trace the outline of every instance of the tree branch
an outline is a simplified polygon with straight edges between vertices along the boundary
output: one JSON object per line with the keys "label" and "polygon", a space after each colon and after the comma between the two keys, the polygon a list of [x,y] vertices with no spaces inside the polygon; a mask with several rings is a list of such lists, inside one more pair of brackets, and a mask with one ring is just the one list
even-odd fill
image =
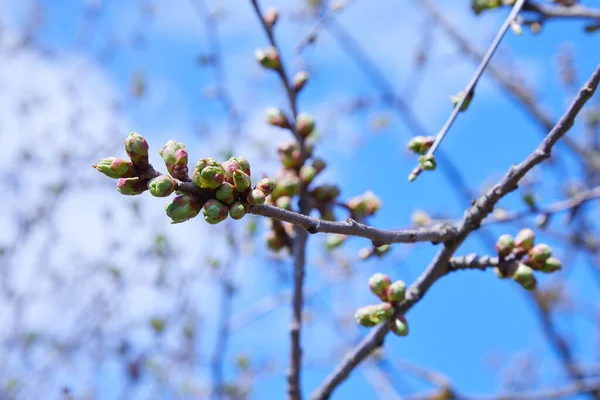
{"label": "tree branch", "polygon": [[522,11],[536,12],[543,20],[552,19],[593,19],[600,20],[600,9],[591,9],[581,5],[565,6],[556,5],[558,6],[543,5],[535,3],[531,1],[527,1]]}

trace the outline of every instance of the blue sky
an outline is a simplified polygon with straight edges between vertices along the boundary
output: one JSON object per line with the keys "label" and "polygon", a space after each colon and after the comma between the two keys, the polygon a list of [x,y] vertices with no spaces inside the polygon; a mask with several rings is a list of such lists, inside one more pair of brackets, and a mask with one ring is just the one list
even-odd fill
{"label": "blue sky", "polygon": [[[82,25],[83,0],[40,1],[47,18],[33,39],[36,46],[50,53],[32,52],[3,70],[7,98],[24,90],[47,90],[51,97],[60,91],[52,83],[73,80],[81,95],[79,102],[89,108],[86,132],[120,152],[120,142],[130,129],[144,134],[155,151],[169,138],[187,143],[192,159],[212,156],[228,147],[226,118],[218,102],[205,96],[215,84],[212,70],[198,66],[197,57],[209,51],[204,26],[187,1],[155,2],[155,16],[146,20],[139,15],[140,2],[107,1],[88,41],[79,44],[76,38]],[[302,2],[273,2],[283,13],[276,32],[289,71],[307,66],[312,78],[300,97],[299,109],[315,114],[322,139],[316,151],[330,164],[322,180],[336,181],[341,187],[345,199],[373,190],[383,201],[382,211],[370,221],[376,227],[395,228],[409,225],[413,210],[459,218],[467,205],[440,171],[423,174],[414,184],[405,179],[417,160],[405,152],[406,141],[413,135],[394,112],[381,103],[351,116],[339,110],[355,95],[378,99],[378,93],[326,31],[300,57],[292,50],[311,25],[292,18]],[[491,393],[502,387],[502,372],[515,364],[514,354],[534,354],[541,387],[563,381],[563,373],[541,331],[526,294],[513,282],[498,280],[492,271],[455,273],[439,281],[408,316],[412,334],[405,338],[388,337],[383,354],[390,363],[400,358],[447,374],[458,389],[467,393]],[[430,61],[418,89],[407,97],[422,123],[433,135],[452,111],[448,97],[464,87],[477,66],[463,59],[440,29],[428,24],[422,11],[409,2],[358,1],[337,19],[377,64],[398,93],[408,86],[414,54],[426,30],[432,30]],[[100,188],[70,196],[65,207],[62,243],[77,243],[83,261],[106,254],[103,245],[128,238],[133,246],[148,247],[147,231],[171,237],[179,257],[171,261],[169,274],[180,278],[211,258],[223,258],[227,246],[215,237],[223,233],[222,227],[208,227],[199,219],[180,225],[168,225],[159,200],[143,197],[140,221],[127,213],[134,200],[106,193],[107,187],[90,169],[80,174]],[[255,172],[275,175],[274,145],[287,134],[264,125],[264,109],[270,106],[287,107],[277,76],[260,70],[253,57],[254,49],[268,44],[247,2],[206,1],[210,9],[222,8],[227,13],[218,25],[228,88],[243,117],[243,129],[234,151],[249,158]],[[394,246],[389,258],[358,263],[356,252],[368,242],[353,238],[336,257],[349,259],[355,274],[352,279],[319,292],[308,304],[315,322],[306,325],[302,339],[307,366],[302,381],[305,395],[318,385],[340,358],[340,350],[366,334],[369,330],[342,324],[340,334],[331,318],[351,316],[357,307],[373,302],[365,281],[377,270],[412,283],[438,249],[430,244]],[[442,146],[476,194],[503,175],[511,164],[521,161],[539,142],[541,130],[484,75],[468,112],[461,115]],[[600,61],[590,49],[598,47],[598,36],[584,35],[578,22],[550,22],[539,34],[507,35],[497,56],[535,87],[541,104],[557,119],[573,94],[558,83],[557,50],[568,44],[575,58],[578,88]],[[284,370],[287,366],[289,307],[285,305],[234,333],[227,359],[232,361],[237,354],[249,354],[255,363],[272,362],[270,373],[256,378],[252,399],[277,398],[285,392]],[[152,287],[150,272],[130,260],[134,251],[127,249],[114,258],[132,283],[117,303],[117,327],[128,319],[171,313],[179,299]],[[260,241],[235,264],[235,280],[241,287],[234,301],[234,315],[271,293],[289,288],[289,282],[279,282],[274,263]],[[214,323],[219,299],[207,271],[186,292],[202,313],[203,329],[198,338],[199,364],[188,374],[202,384],[209,379],[204,357],[210,356],[216,333]],[[88,373],[72,376],[68,366],[56,381],[83,390],[91,385],[99,399],[114,399],[123,386],[121,366],[108,356],[98,367],[77,359]],[[444,14],[482,50],[490,42],[507,10],[474,18],[466,1],[443,1]],[[583,363],[597,362],[594,327],[584,318],[561,316],[560,328],[574,342],[574,352]],[[339,268],[322,252],[325,235],[311,236],[306,284],[307,292],[334,277]],[[598,292],[583,256],[568,267],[567,287],[577,294],[576,299],[593,304]],[[373,398],[374,392],[366,377],[373,367],[358,368],[334,395],[334,399]],[[7,37],[22,33],[31,4],[0,0]],[[542,182],[538,187],[543,205],[556,198],[561,183],[548,169],[536,168],[533,175]],[[393,387],[402,396],[426,387],[397,369],[393,374]],[[140,70],[146,77],[147,93],[141,100],[130,97],[131,76]],[[118,228],[111,233],[99,212],[92,212],[88,204],[110,205]],[[492,253],[474,234],[456,254]],[[501,201],[502,208],[524,209],[518,192]],[[138,327],[131,332],[138,344],[152,342],[149,333]],[[504,224],[488,230],[494,237],[504,232],[516,234],[518,227]],[[46,116],[30,122],[30,130],[43,136]],[[371,129],[372,121],[381,116],[391,119],[381,132]],[[101,109],[114,101],[122,105],[117,118]],[[71,142],[67,124],[58,125],[55,136]],[[572,159],[561,145],[556,152],[577,172]],[[63,246],[57,246],[56,261],[72,256]],[[486,366],[491,353],[499,356],[502,367]],[[120,44],[109,58],[100,58],[110,43]],[[35,144],[34,153],[49,154],[44,141]],[[133,49],[130,44],[142,37],[144,46]],[[555,278],[543,275],[541,285],[549,285]],[[231,380],[237,373],[232,365],[226,375]],[[173,393],[159,392],[156,398],[170,398]],[[4,145],[18,140],[0,136]],[[569,135],[582,136],[580,125]],[[49,306],[48,317],[59,308]],[[47,141],[60,147],[59,138]],[[101,293],[107,282],[97,284]],[[289,271],[288,259],[282,265]]]}

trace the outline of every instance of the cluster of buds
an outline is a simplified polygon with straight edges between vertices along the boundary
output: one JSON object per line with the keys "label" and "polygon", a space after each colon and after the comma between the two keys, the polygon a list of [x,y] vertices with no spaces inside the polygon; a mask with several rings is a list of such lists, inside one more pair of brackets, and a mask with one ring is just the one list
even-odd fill
{"label": "cluster of buds", "polygon": [[[275,180],[268,178],[263,178],[253,187],[249,163],[244,157],[233,157],[221,164],[212,158],[201,159],[196,163],[191,179],[188,174],[188,154],[184,144],[170,140],[159,152],[170,175],[161,175],[148,163],[148,145],[145,139],[136,133],[132,133],[125,141],[125,149],[131,161],[122,160],[113,157],[102,159],[94,168],[112,178],[119,179],[117,189],[120,193],[128,195],[138,195],[147,190],[155,197],[168,197],[174,192],[178,195],[166,204],[165,211],[174,223],[181,223],[197,216],[202,210],[206,222],[216,224],[225,220],[229,215],[234,220],[242,219],[252,205],[258,206],[264,204],[267,198],[276,188]],[[186,182],[187,187],[180,182]]]}
{"label": "cluster of buds", "polygon": [[520,284],[527,290],[535,290],[537,283],[536,279],[534,275],[534,271],[540,271],[546,273],[552,273],[560,270],[562,266],[560,260],[552,256],[552,249],[546,244],[535,244],[535,233],[530,229],[524,229],[519,232],[515,238],[505,233],[499,237],[496,244],[496,249],[500,261],[506,260],[515,261],[508,264],[509,268],[495,268],[496,274],[501,278],[506,278],[511,277]]}
{"label": "cluster of buds", "polygon": [[407,146],[410,151],[419,155],[419,166],[414,169],[411,172],[408,179],[412,181],[416,178],[420,170],[432,171],[436,169],[437,163],[433,155],[428,155],[426,154],[435,141],[435,137],[431,136],[416,136],[410,140]]}
{"label": "cluster of buds", "polygon": [[375,214],[381,207],[381,201],[372,191],[366,191],[363,195],[352,198],[347,201],[346,204],[352,215],[357,219],[361,219],[367,216],[371,216]]}
{"label": "cluster of buds", "polygon": [[405,300],[406,285],[403,281],[399,280],[392,283],[391,279],[386,275],[381,273],[375,273],[368,281],[371,292],[383,301],[379,304],[362,307],[356,311],[355,316],[356,321],[363,326],[370,327],[389,321],[391,330],[398,336],[404,336],[408,335],[408,325],[406,320],[403,315],[398,316],[394,316],[395,312],[394,305],[400,303]]}

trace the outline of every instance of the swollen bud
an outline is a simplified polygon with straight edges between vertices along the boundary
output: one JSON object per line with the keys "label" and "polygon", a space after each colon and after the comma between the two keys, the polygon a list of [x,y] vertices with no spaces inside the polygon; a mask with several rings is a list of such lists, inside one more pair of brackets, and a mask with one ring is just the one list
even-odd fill
{"label": "swollen bud", "polygon": [[125,149],[132,162],[137,166],[141,168],[146,168],[149,162],[148,155],[149,146],[145,138],[138,134],[132,131],[125,141]]}
{"label": "swollen bud", "polygon": [[315,169],[318,174],[326,168],[326,162],[321,159],[315,158],[314,158],[312,162],[312,165]]}
{"label": "swollen bud", "polygon": [[308,136],[313,132],[315,124],[314,118],[310,115],[306,113],[299,113],[296,119],[296,131],[298,135],[304,138]]}
{"label": "swollen bud", "polygon": [[373,323],[378,324],[382,323],[388,320],[393,316],[394,310],[391,304],[387,303],[383,303],[373,306],[372,312],[370,318]]}
{"label": "swollen bud", "polygon": [[241,170],[235,170],[232,174],[233,179],[236,190],[237,190],[241,193],[243,193],[250,189],[251,185],[251,178],[245,173]]}
{"label": "swollen bud", "polygon": [[428,171],[435,170],[437,166],[437,163],[433,155],[423,155],[419,157],[419,164],[421,165],[422,169]]}
{"label": "swollen bud", "polygon": [[291,206],[291,197],[289,196],[281,196],[283,197],[279,197],[276,201],[276,206],[280,208],[285,209],[289,211],[291,211],[292,207]]}
{"label": "swollen bud", "polygon": [[170,140],[165,145],[159,152],[159,153],[165,164],[170,174],[175,178],[182,180],[188,180],[188,154],[184,144]]}
{"label": "swollen bud", "polygon": [[373,312],[374,306],[367,306],[365,307],[359,308],[356,312],[354,317],[355,317],[356,322],[365,327],[371,327],[377,325],[371,320],[371,316]]}
{"label": "swollen bud", "polygon": [[167,175],[161,175],[149,181],[148,187],[150,194],[156,197],[166,197],[173,193],[176,187],[176,183],[174,179]]}
{"label": "swollen bud", "polygon": [[431,136],[416,136],[411,139],[408,144],[408,148],[412,151],[418,154],[424,155],[431,147],[435,141],[435,137]]}
{"label": "swollen bud", "polygon": [[272,107],[267,109],[266,119],[267,123],[273,126],[284,128],[289,128],[290,126],[289,121],[287,117],[281,109]]}
{"label": "swollen bud", "polygon": [[225,180],[225,172],[222,166],[218,164],[205,167],[200,173],[200,179],[201,187],[206,188],[215,189],[221,186]]}
{"label": "swollen bud", "polygon": [[545,261],[543,265],[540,269],[543,272],[548,273],[552,273],[557,271],[561,269],[562,267],[561,261],[559,259],[552,257],[550,257]]}
{"label": "swollen bud", "polygon": [[228,212],[228,207],[219,201],[214,199],[209,199],[204,205],[203,214],[206,222],[210,224],[217,224],[223,221],[227,218]]}
{"label": "swollen bud", "polygon": [[532,267],[539,267],[543,265],[552,255],[552,251],[550,247],[546,244],[538,244],[529,250],[528,254],[530,263]]}
{"label": "swollen bud", "polygon": [[405,282],[400,280],[391,284],[387,289],[385,295],[388,301],[394,303],[403,301],[405,297],[406,286]]}
{"label": "swollen bud", "polygon": [[230,206],[229,210],[229,214],[232,219],[237,220],[241,219],[245,216],[247,212],[247,208],[246,204],[240,201],[236,201]]}
{"label": "swollen bud", "polygon": [[132,162],[113,157],[109,157],[101,159],[96,165],[92,167],[100,172],[109,177],[114,179],[134,177],[135,173],[134,168]]}
{"label": "swollen bud", "polygon": [[215,197],[220,201],[227,204],[230,204],[234,202],[236,193],[234,186],[227,182],[223,182],[217,189],[215,193]]}
{"label": "swollen bud", "polygon": [[534,276],[533,269],[525,264],[519,263],[516,270],[512,276],[514,280],[522,285],[525,289],[530,290],[534,290],[537,283]]}
{"label": "swollen bud", "polygon": [[387,290],[391,284],[391,280],[387,275],[380,273],[376,273],[372,275],[368,282],[371,290],[374,294],[381,297],[385,296]]}
{"label": "swollen bud", "polygon": [[286,241],[283,235],[277,234],[277,233],[273,231],[269,231],[265,236],[265,240],[268,248],[273,251],[278,251],[284,248],[286,244]]}
{"label": "swollen bud", "polygon": [[300,168],[299,175],[302,182],[303,182],[305,186],[310,184],[316,176],[317,172],[316,170],[313,166],[309,165],[304,165]]}
{"label": "swollen bud", "polygon": [[276,187],[276,183],[273,179],[269,178],[263,178],[256,184],[255,189],[257,189],[261,191],[267,196],[271,194],[275,189]]}
{"label": "swollen bud", "polygon": [[300,71],[294,76],[293,83],[294,90],[296,93],[300,91],[306,84],[309,78],[309,74],[308,73],[304,71]]}
{"label": "swollen bud", "polygon": [[120,178],[117,184],[117,189],[121,194],[126,195],[139,195],[143,193],[147,188],[147,181],[141,179],[137,177],[132,178]]}
{"label": "swollen bud", "polygon": [[332,250],[339,247],[347,240],[348,236],[339,234],[334,234],[328,236],[325,243],[326,247],[328,250]]}
{"label": "swollen bud", "polygon": [[261,190],[255,189],[254,189],[247,195],[246,199],[250,204],[259,206],[264,204],[266,200],[266,196],[265,195]]}
{"label": "swollen bud", "polygon": [[535,233],[531,229],[525,228],[519,232],[515,238],[515,247],[525,251],[529,251],[533,247],[535,239]]}
{"label": "swollen bud", "polygon": [[279,54],[275,47],[271,46],[263,49],[257,49],[255,52],[255,57],[258,62],[264,67],[268,69],[279,69],[281,66]]}
{"label": "swollen bud", "polygon": [[171,218],[173,224],[185,222],[186,221],[197,216],[202,206],[200,201],[195,196],[188,194],[181,194],[172,199],[169,203],[166,204],[165,209],[166,214]]}
{"label": "swollen bud", "polygon": [[[463,112],[467,110],[473,97],[474,90],[472,90],[467,97],[464,102],[460,109],[460,112]],[[464,91],[460,91],[457,95],[453,96],[450,96],[452,102],[454,106],[455,106],[460,103],[460,101],[464,98],[465,94]]]}
{"label": "swollen bud", "polygon": [[514,242],[513,237],[507,234],[502,234],[498,239],[495,247],[498,254],[501,259],[506,257],[513,251],[514,247]]}
{"label": "swollen bud", "polygon": [[398,336],[399,336],[403,337],[408,335],[409,331],[408,323],[403,315],[402,315],[394,319],[391,323],[391,328],[392,332]]}
{"label": "swollen bud", "polygon": [[331,202],[335,200],[339,196],[340,192],[339,186],[334,185],[324,184],[318,186],[314,188],[312,192],[316,199],[320,202]]}
{"label": "swollen bud", "polygon": [[272,7],[268,7],[263,16],[263,20],[266,26],[270,28],[273,28],[277,21],[279,16],[279,12],[278,12],[277,8],[270,6]]}

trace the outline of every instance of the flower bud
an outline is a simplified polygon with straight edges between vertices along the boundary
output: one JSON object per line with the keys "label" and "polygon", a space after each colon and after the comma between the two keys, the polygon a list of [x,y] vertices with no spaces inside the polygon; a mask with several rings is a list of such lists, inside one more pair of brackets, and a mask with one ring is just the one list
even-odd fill
{"label": "flower bud", "polygon": [[220,201],[224,203],[229,204],[233,203],[237,194],[233,185],[227,182],[223,182],[217,189],[215,193],[215,197]]}
{"label": "flower bud", "polygon": [[305,184],[303,185],[308,185],[312,182],[315,177],[317,173],[316,169],[313,166],[309,165],[303,165],[300,169],[299,174],[301,181]]}
{"label": "flower bud", "polygon": [[149,146],[145,138],[137,133],[133,132],[125,139],[125,149],[132,162],[137,166],[141,168],[146,168],[149,162],[148,155]]}
{"label": "flower bud", "polygon": [[430,171],[435,170],[437,166],[437,163],[433,155],[423,155],[419,157],[419,162],[423,170]]}
{"label": "flower bud", "polygon": [[174,179],[167,175],[161,175],[149,181],[148,187],[150,194],[156,197],[166,197],[173,193],[176,187],[176,183]]}
{"label": "flower bud", "polygon": [[304,138],[308,136],[313,132],[315,124],[314,118],[310,115],[306,113],[301,113],[297,115],[296,122],[296,131],[298,135]]}
{"label": "flower bud", "polygon": [[408,144],[408,148],[414,152],[418,154],[424,155],[431,147],[435,141],[435,137],[431,136],[416,136],[411,139]]}
{"label": "flower bud", "polygon": [[286,171],[280,175],[277,180],[277,185],[275,189],[272,194],[273,198],[278,198],[282,196],[293,196],[298,194],[300,189],[300,180],[298,176],[294,173],[290,171]]}
{"label": "flower bud", "polygon": [[281,66],[279,54],[275,47],[271,46],[263,49],[257,49],[255,52],[255,57],[258,62],[264,67],[268,69],[279,69]]}
{"label": "flower bud", "polygon": [[408,335],[409,331],[408,323],[403,315],[401,315],[392,321],[391,326],[391,328],[392,332],[398,336],[403,337]]}
{"label": "flower bud", "polygon": [[542,267],[540,268],[542,272],[548,273],[552,273],[557,271],[561,269],[562,265],[560,260],[554,257],[551,257],[546,260],[545,261]]}
{"label": "flower bud", "polygon": [[529,251],[533,247],[535,239],[535,233],[531,229],[525,228],[519,232],[515,238],[515,247],[525,251]]}
{"label": "flower bud", "polygon": [[257,189],[253,189],[247,196],[246,199],[250,204],[255,205],[263,205],[265,202],[266,198],[265,194],[261,191]]}
{"label": "flower bud", "polygon": [[274,27],[278,19],[279,15],[277,8],[270,6],[265,11],[263,16],[263,20],[266,26],[270,28]]}
{"label": "flower bud", "polygon": [[536,226],[541,229],[545,229],[550,221],[550,214],[546,213],[541,213],[536,216],[535,221]]}
{"label": "flower bud", "polygon": [[552,256],[552,251],[550,247],[546,244],[538,244],[531,248],[528,253],[530,264],[533,267],[542,266],[545,262],[547,260]]}
{"label": "flower bud", "polygon": [[280,143],[277,149],[279,158],[285,168],[292,169],[297,168],[301,166],[303,162],[302,154],[299,147],[298,143],[294,141],[289,141],[291,142]]}
{"label": "flower bud", "polygon": [[471,2],[471,6],[473,11],[476,15],[480,14],[482,11],[499,7],[502,3],[502,1],[500,0],[472,0]]}
{"label": "flower bud", "polygon": [[186,221],[197,216],[202,206],[200,200],[194,196],[189,194],[181,194],[172,199],[169,203],[166,204],[165,209],[166,214],[171,218],[173,224],[185,222]]}
{"label": "flower bud", "polygon": [[201,159],[196,163],[191,179],[194,184],[198,187],[205,188],[204,184],[202,180],[202,172],[206,167],[211,166],[215,167],[221,165],[213,158],[204,158],[206,159]]}
{"label": "flower bud", "polygon": [[172,177],[179,179],[184,180],[188,179],[188,154],[184,144],[170,140],[165,145],[159,152],[159,153]]}
{"label": "flower bud", "polygon": [[320,202],[331,202],[339,196],[340,192],[340,188],[334,185],[324,184],[318,186],[314,188],[312,192],[316,199]]}
{"label": "flower bud", "polygon": [[412,223],[417,227],[423,227],[431,225],[433,221],[431,217],[428,214],[421,210],[418,210],[412,213],[411,217]]}
{"label": "flower bud", "polygon": [[291,211],[292,207],[291,206],[291,197],[289,196],[281,196],[283,197],[279,197],[276,201],[276,205],[277,207]]}
{"label": "flower bud", "polygon": [[273,126],[284,128],[289,128],[290,126],[289,121],[287,117],[280,108],[267,108],[267,114],[266,119],[267,123]]}
{"label": "flower bud", "polygon": [[278,251],[284,248],[286,244],[286,241],[284,236],[273,231],[269,231],[265,236],[265,240],[268,248],[273,251]]}
{"label": "flower bud", "polygon": [[376,254],[379,258],[380,257],[387,253],[391,248],[391,246],[386,244],[387,245],[380,246],[375,248],[374,250],[375,256]]}
{"label": "flower bud", "polygon": [[373,255],[373,249],[369,247],[365,247],[367,248],[362,248],[359,250],[358,257],[359,259],[364,261],[365,260],[369,258]]}
{"label": "flower bud", "polygon": [[394,310],[391,304],[387,303],[380,303],[382,304],[375,305],[372,310],[370,318],[373,323],[378,324],[382,323],[388,320],[393,316]]}
{"label": "flower bud", "polygon": [[143,193],[147,188],[147,181],[136,177],[132,178],[120,178],[117,184],[117,189],[121,194],[126,195],[138,195]]}
{"label": "flower bud", "polygon": [[[471,91],[464,102],[460,109],[460,112],[463,112],[467,110],[473,97],[474,91],[475,90],[471,90]],[[464,91],[460,91],[457,95],[453,96],[449,96],[453,104],[453,106],[455,106],[460,103],[460,101],[464,98],[465,94],[465,92]]]}
{"label": "flower bud", "polygon": [[255,189],[257,189],[261,191],[267,196],[271,194],[275,189],[276,187],[276,183],[273,179],[269,178],[263,178],[256,184]]}
{"label": "flower bud", "polygon": [[217,163],[216,165],[211,165],[206,167],[201,171],[200,176],[200,187],[205,188],[215,189],[221,186],[225,180],[225,172],[220,164]]}
{"label": "flower bud", "polygon": [[228,207],[219,201],[214,199],[209,199],[204,205],[203,214],[206,222],[210,224],[218,224],[226,219],[229,211]]}
{"label": "flower bud", "polygon": [[304,71],[300,71],[294,76],[293,83],[294,91],[297,93],[305,86],[308,81],[309,77],[308,73]]}
{"label": "flower bud", "polygon": [[385,293],[385,296],[388,302],[400,302],[404,300],[405,296],[406,286],[405,282],[398,280],[391,284],[387,289]]}
{"label": "flower bud", "polygon": [[326,247],[328,250],[332,250],[341,246],[348,238],[348,236],[339,234],[333,234],[328,236],[325,243]]}
{"label": "flower bud", "polygon": [[521,284],[524,288],[531,287],[532,283],[535,279],[533,269],[525,264],[519,263],[516,270],[512,276],[515,281]]}
{"label": "flower bud", "polygon": [[507,234],[502,234],[498,239],[495,246],[498,255],[502,259],[506,257],[513,251],[514,247],[514,242],[513,237]]}
{"label": "flower bud", "polygon": [[247,212],[247,208],[246,204],[240,201],[236,201],[230,206],[229,210],[229,214],[233,220],[239,220],[245,216]]}
{"label": "flower bud", "polygon": [[250,189],[251,185],[251,178],[241,170],[235,170],[232,175],[234,182],[235,187],[238,192],[243,193]]}
{"label": "flower bud", "polygon": [[238,165],[239,165],[241,170],[250,177],[251,177],[251,171],[249,161],[244,157],[236,157],[234,158]]}
{"label": "flower bud", "polygon": [[312,165],[315,169],[318,174],[326,168],[326,162],[321,159],[315,158],[314,160],[313,158]]}
{"label": "flower bud", "polygon": [[391,280],[388,276],[381,273],[376,273],[372,275],[368,282],[371,290],[375,295],[380,296],[384,296],[387,290],[391,284]]}
{"label": "flower bud", "polygon": [[371,321],[371,314],[372,316],[374,306],[365,306],[367,307],[362,307],[357,310],[355,314],[355,318],[356,322],[365,327],[371,327],[376,325],[375,323]]}
{"label": "flower bud", "polygon": [[100,160],[93,168],[107,176],[114,179],[134,177],[135,175],[134,167],[132,162],[113,157],[108,157]]}

